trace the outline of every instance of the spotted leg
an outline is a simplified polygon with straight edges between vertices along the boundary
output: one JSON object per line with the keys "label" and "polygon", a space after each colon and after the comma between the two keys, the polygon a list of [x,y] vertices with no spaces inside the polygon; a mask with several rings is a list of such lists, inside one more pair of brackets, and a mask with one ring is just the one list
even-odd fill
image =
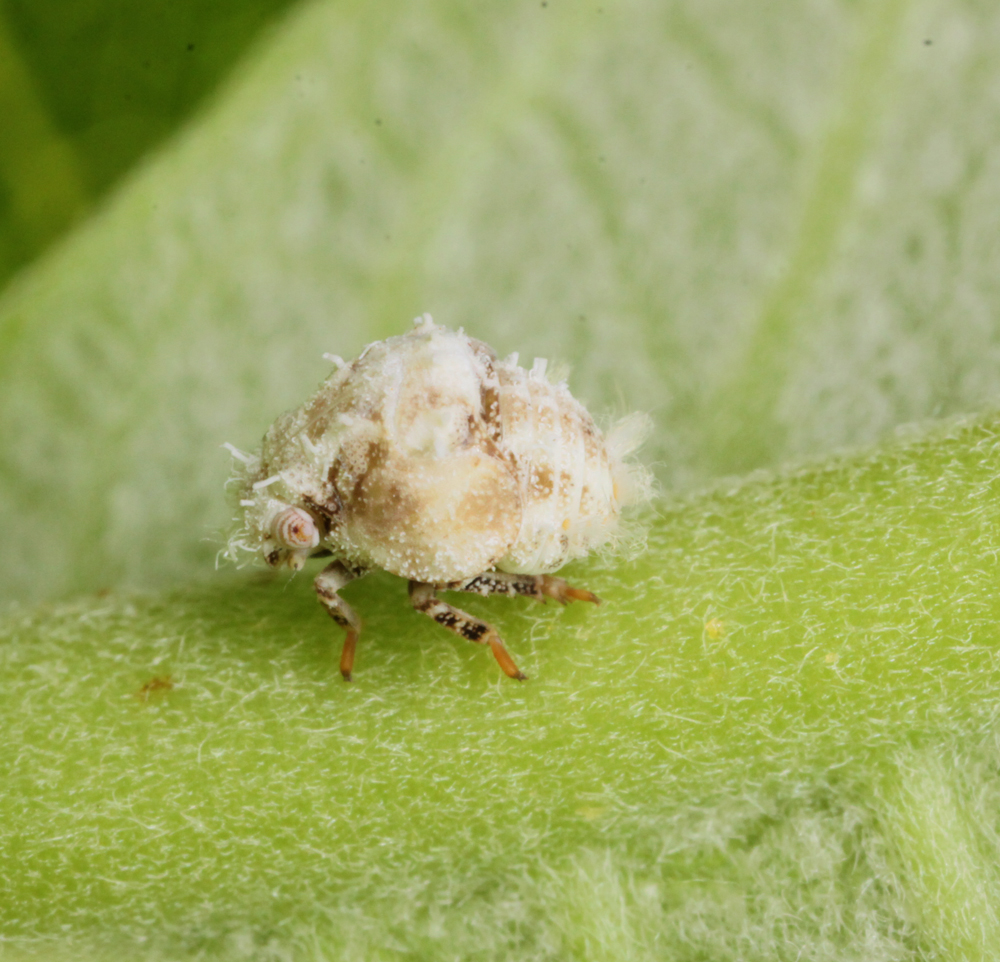
{"label": "spotted leg", "polygon": [[345,629],[346,633],[340,661],[340,671],[345,681],[350,681],[354,660],[356,646],[361,627],[360,619],[353,610],[338,594],[338,590],[351,581],[368,573],[364,568],[352,568],[340,561],[335,561],[326,567],[315,579],[314,588],[321,603],[336,623]]}
{"label": "spotted leg", "polygon": [[482,644],[488,644],[501,668],[510,677],[517,680],[526,680],[527,676],[520,671],[502,642],[496,630],[488,624],[442,601],[436,597],[437,586],[410,580],[409,585],[410,602],[416,610],[425,613],[441,625],[468,640]]}
{"label": "spotted leg", "polygon": [[590,591],[569,586],[563,579],[549,575],[536,575],[518,574],[496,571],[489,571],[462,582],[449,583],[443,587],[447,590],[463,591],[485,595],[500,594],[512,597],[519,595],[530,597],[543,602],[550,596],[564,605],[573,600],[584,600],[597,604],[601,603],[600,599]]}

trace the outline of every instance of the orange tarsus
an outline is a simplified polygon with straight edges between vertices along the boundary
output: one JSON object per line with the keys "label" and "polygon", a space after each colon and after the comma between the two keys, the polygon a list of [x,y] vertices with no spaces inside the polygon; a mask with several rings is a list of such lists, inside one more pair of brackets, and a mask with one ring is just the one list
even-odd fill
{"label": "orange tarsus", "polygon": [[596,605],[601,605],[601,599],[593,593],[588,590],[567,586],[564,593],[572,600],[590,601]]}
{"label": "orange tarsus", "polygon": [[508,677],[520,681],[527,680],[527,676],[519,670],[516,664],[498,636],[494,634],[489,641],[490,647],[495,657],[501,668]]}
{"label": "orange tarsus", "polygon": [[351,681],[357,641],[358,639],[358,632],[353,629],[347,629],[340,661],[340,671],[345,681]]}
{"label": "orange tarsus", "polygon": [[546,596],[555,598],[559,603],[565,605],[572,600],[588,601],[598,605],[601,603],[601,599],[590,591],[568,585],[563,579],[554,576],[542,575],[541,580],[541,592]]}

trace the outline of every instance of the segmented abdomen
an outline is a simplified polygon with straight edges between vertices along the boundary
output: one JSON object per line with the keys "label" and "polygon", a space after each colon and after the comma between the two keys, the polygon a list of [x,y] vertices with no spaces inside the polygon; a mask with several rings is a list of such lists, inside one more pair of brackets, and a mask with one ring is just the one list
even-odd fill
{"label": "segmented abdomen", "polygon": [[551,384],[540,369],[529,372],[510,364],[496,365],[500,383],[503,449],[510,457],[520,485],[523,512],[520,533],[507,555],[496,564],[501,570],[525,573],[541,573],[555,570],[571,559],[581,556],[613,535],[619,518],[609,463],[602,435],[583,406],[572,397],[564,384]]}

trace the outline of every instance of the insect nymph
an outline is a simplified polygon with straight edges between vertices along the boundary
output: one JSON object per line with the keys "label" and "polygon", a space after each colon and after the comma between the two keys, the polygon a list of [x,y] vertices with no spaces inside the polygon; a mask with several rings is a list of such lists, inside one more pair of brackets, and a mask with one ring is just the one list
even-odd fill
{"label": "insect nymph", "polygon": [[624,458],[643,441],[647,418],[625,418],[605,437],[563,383],[550,383],[540,359],[529,372],[518,366],[516,354],[502,361],[485,343],[435,325],[425,314],[409,333],[371,344],[350,364],[333,357],[337,369],[304,405],[279,417],[266,433],[260,453],[246,456],[232,447],[239,512],[227,552],[234,559],[240,549],[262,556],[269,565],[300,570],[310,556],[333,557],[313,584],[320,602],[346,634],[339,670],[350,681],[361,621],[337,591],[375,567],[408,579],[411,605],[465,639],[489,645],[503,671],[513,679],[525,679],[493,627],[437,598],[437,590],[599,602],[592,592],[573,587],[549,573],[616,537],[622,507],[647,497],[649,472]]}

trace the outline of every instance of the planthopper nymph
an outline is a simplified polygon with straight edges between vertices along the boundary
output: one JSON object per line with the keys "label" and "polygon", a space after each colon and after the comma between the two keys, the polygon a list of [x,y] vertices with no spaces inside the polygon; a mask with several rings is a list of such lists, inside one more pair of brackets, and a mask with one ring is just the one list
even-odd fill
{"label": "planthopper nymph", "polygon": [[313,583],[320,602],[346,633],[340,664],[341,675],[350,681],[361,622],[337,591],[376,567],[407,579],[412,606],[467,640],[489,645],[502,670],[513,679],[525,679],[493,627],[436,597],[438,590],[600,602],[589,590],[572,587],[550,573],[616,538],[622,508],[647,499],[651,484],[647,469],[626,459],[648,432],[648,417],[636,414],[621,420],[605,436],[564,384],[547,379],[545,361],[537,358],[531,371],[518,366],[516,354],[502,360],[483,342],[437,325],[425,313],[409,333],[371,344],[351,363],[328,354],[336,369],[305,404],[280,416],[267,431],[260,451],[249,456],[228,445],[236,470],[230,486],[239,509],[226,551],[235,561],[242,550],[263,558],[269,566],[301,569],[311,556],[332,558]]}

